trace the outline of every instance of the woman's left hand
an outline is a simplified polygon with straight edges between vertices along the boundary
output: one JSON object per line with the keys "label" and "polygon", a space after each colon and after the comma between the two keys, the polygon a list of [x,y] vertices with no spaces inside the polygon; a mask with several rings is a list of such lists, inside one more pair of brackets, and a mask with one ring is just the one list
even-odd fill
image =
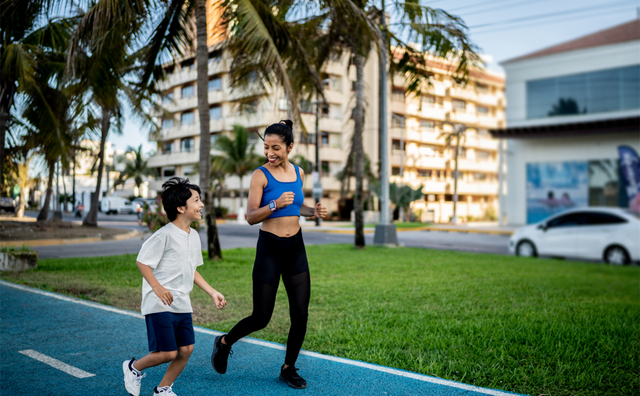
{"label": "woman's left hand", "polygon": [[327,208],[324,206],[319,202],[315,207],[314,210],[314,216],[320,218],[326,218],[327,214]]}

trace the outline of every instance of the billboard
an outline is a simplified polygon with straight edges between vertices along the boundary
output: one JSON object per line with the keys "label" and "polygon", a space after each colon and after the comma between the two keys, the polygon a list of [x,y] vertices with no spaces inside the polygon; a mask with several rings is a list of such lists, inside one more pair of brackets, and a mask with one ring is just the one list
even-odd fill
{"label": "billboard", "polygon": [[538,222],[554,214],[570,208],[588,206],[589,188],[589,168],[587,160],[570,162],[528,163],[526,168],[527,180],[527,224]]}
{"label": "billboard", "polygon": [[626,146],[618,146],[620,169],[624,185],[624,194],[630,209],[636,212],[640,213],[640,159],[636,151],[632,147]]}

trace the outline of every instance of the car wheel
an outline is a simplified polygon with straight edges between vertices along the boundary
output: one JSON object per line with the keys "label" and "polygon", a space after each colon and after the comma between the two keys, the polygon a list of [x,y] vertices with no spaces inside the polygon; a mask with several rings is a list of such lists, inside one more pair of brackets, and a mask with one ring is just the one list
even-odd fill
{"label": "car wheel", "polygon": [[628,252],[621,246],[613,246],[608,248],[605,252],[604,257],[605,262],[612,265],[624,265],[629,264],[630,261]]}
{"label": "car wheel", "polygon": [[528,257],[536,257],[537,255],[536,249],[533,243],[527,240],[526,240],[519,242],[516,249],[516,254],[517,256]]}

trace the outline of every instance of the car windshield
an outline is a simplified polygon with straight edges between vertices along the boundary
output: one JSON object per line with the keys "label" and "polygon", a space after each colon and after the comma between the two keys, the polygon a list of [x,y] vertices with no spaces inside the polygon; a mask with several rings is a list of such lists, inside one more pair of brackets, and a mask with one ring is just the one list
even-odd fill
{"label": "car windshield", "polygon": [[627,214],[632,216],[640,220],[640,213],[630,210],[625,210],[624,212]]}

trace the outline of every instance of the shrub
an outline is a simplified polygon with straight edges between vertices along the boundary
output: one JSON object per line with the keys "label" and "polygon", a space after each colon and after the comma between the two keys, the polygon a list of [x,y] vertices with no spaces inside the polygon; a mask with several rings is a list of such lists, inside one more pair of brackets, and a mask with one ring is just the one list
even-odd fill
{"label": "shrub", "polygon": [[[153,232],[157,231],[159,229],[170,222],[166,214],[164,213],[156,213],[148,212],[143,215],[143,221],[147,224],[149,229]],[[200,230],[200,224],[197,220],[191,223],[190,227],[198,231]]]}
{"label": "shrub", "polygon": [[223,218],[228,214],[229,208],[220,206],[216,206],[218,207],[214,207],[214,211],[216,218],[222,219]]}

